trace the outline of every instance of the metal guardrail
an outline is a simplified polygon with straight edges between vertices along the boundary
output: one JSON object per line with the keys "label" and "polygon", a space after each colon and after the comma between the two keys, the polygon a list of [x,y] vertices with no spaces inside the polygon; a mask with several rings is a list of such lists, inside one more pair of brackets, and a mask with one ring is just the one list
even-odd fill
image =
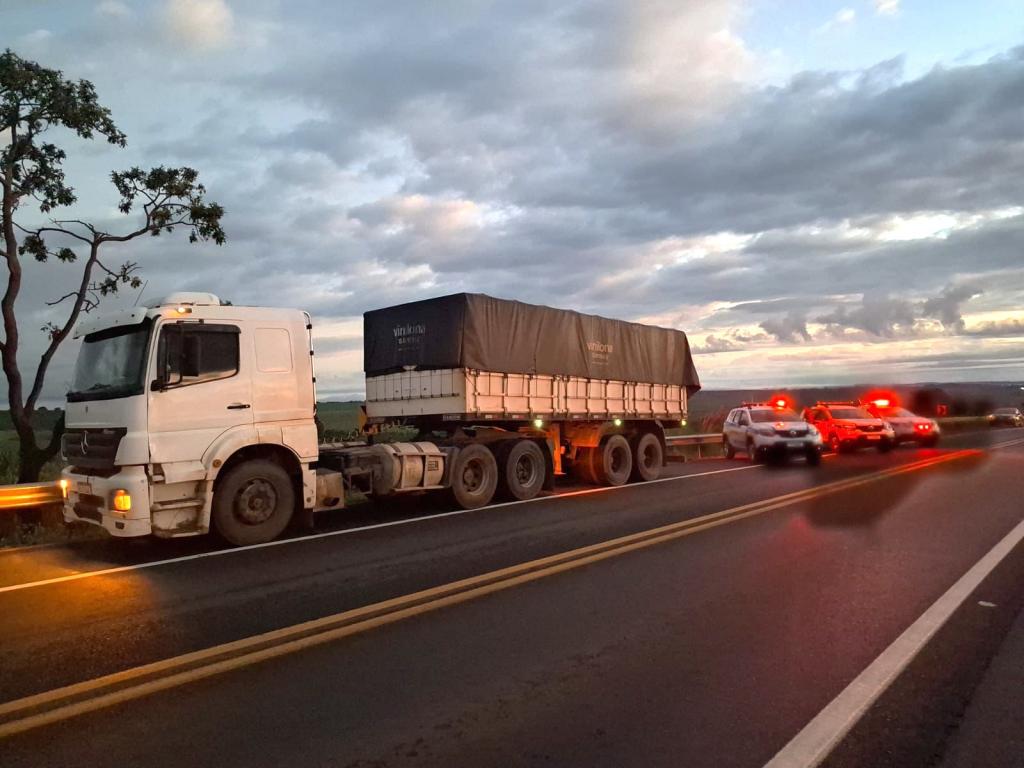
{"label": "metal guardrail", "polygon": [[64,494],[63,489],[59,481],[43,483],[5,485],[0,487],[0,511],[27,509],[63,503]]}
{"label": "metal guardrail", "polygon": [[670,436],[666,436],[666,443],[670,446],[707,445],[716,444],[721,444],[724,436],[720,433],[712,433],[710,434],[682,435]]}
{"label": "metal guardrail", "polygon": [[670,452],[675,448],[680,448],[694,446],[697,448],[697,457],[701,459],[701,447],[707,445],[722,445],[724,436],[720,433],[713,433],[711,434],[681,435],[671,436],[666,436],[666,445]]}

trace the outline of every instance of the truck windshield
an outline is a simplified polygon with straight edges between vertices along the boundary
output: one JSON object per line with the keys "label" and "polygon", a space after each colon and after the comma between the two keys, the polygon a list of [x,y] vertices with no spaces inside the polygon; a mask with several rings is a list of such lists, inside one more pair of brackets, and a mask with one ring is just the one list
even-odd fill
{"label": "truck windshield", "polygon": [[151,325],[149,321],[139,324],[108,329],[87,335],[84,339],[76,364],[72,387],[66,398],[71,402],[110,399],[140,394],[144,391],[144,375]]}

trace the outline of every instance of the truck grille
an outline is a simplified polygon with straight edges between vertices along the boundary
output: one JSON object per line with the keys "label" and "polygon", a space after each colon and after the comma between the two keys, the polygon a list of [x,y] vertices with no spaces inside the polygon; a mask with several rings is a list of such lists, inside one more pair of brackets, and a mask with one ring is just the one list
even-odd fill
{"label": "truck grille", "polygon": [[127,432],[127,428],[95,428],[93,429],[74,429],[65,431],[62,440],[62,456],[69,464],[86,469],[113,469],[120,441]]}

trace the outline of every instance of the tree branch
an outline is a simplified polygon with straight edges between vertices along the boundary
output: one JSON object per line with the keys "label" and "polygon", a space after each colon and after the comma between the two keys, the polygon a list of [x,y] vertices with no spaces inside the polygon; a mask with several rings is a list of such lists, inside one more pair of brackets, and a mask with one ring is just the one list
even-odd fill
{"label": "tree branch", "polygon": [[43,233],[48,232],[66,235],[91,245],[93,240],[72,231],[59,227],[42,227],[32,230],[15,223],[16,227],[26,234],[33,234],[40,235]]}

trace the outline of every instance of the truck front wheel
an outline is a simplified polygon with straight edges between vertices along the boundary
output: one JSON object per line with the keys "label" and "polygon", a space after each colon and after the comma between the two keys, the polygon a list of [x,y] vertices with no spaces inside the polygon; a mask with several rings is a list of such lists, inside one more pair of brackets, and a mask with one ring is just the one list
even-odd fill
{"label": "truck front wheel", "polygon": [[213,526],[220,536],[233,545],[242,546],[263,543],[274,539],[284,531],[293,516],[295,508],[295,495],[291,479],[281,466],[269,460],[253,460],[242,463],[231,469],[218,485],[213,501],[212,518]]}
{"label": "truck front wheel", "polygon": [[488,448],[480,444],[469,444],[459,450],[451,469],[451,492],[457,504],[464,509],[473,509],[484,506],[492,500],[498,484],[498,471],[495,456]]}

